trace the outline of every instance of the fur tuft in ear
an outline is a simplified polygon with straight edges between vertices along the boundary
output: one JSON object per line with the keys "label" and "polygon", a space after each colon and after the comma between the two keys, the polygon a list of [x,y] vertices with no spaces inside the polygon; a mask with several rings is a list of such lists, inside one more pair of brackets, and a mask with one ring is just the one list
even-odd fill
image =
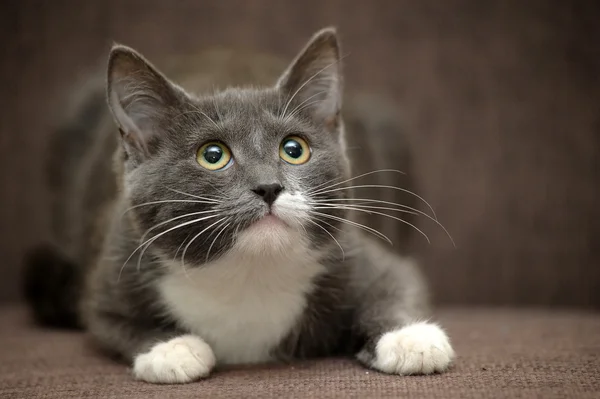
{"label": "fur tuft in ear", "polygon": [[129,154],[144,157],[150,155],[148,146],[151,141],[158,138],[161,133],[160,125],[169,108],[175,107],[179,102],[182,94],[179,89],[171,83],[152,65],[141,55],[131,48],[121,45],[114,45],[110,53],[108,66],[107,94],[109,106],[121,133],[125,148]]}
{"label": "fur tuft in ear", "polygon": [[286,94],[288,99],[282,110],[282,116],[284,117],[296,112],[309,111],[312,117],[333,129],[338,126],[338,121],[342,100],[342,77],[340,61],[340,46],[335,28],[330,27],[317,32],[310,40],[281,77],[277,83],[277,88]]}

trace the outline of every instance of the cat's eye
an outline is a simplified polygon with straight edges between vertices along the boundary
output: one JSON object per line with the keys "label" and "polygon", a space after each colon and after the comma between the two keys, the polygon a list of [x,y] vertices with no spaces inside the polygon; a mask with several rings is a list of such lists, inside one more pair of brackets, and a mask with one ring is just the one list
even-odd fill
{"label": "cat's eye", "polygon": [[311,150],[308,144],[305,140],[300,137],[296,136],[287,136],[282,142],[280,148],[280,155],[281,159],[288,163],[295,165],[305,164],[310,158],[311,154]]}
{"label": "cat's eye", "polygon": [[219,142],[209,142],[200,147],[197,153],[196,159],[199,164],[206,169],[213,171],[224,169],[232,163],[232,159],[231,152],[227,146]]}

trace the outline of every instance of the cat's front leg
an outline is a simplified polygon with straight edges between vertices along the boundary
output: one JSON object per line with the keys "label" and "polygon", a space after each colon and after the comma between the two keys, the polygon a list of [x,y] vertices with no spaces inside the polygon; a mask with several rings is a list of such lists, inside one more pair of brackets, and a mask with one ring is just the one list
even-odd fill
{"label": "cat's front leg", "polygon": [[369,276],[362,276],[362,295],[358,298],[359,303],[356,317],[357,329],[367,342],[357,355],[358,360],[367,366],[385,373],[403,375],[429,374],[447,371],[456,355],[445,332],[438,324],[423,321],[427,316],[427,299],[424,282],[411,260],[386,255],[382,260],[386,263],[370,269],[373,273]]}
{"label": "cat's front leg", "polygon": [[163,384],[189,383],[208,376],[214,367],[216,362],[215,356],[209,345],[198,336],[184,333],[168,328],[157,328],[128,317],[100,312],[96,310],[88,313],[87,327],[92,336],[104,347],[118,354],[131,362],[133,374],[136,379],[152,383]]}

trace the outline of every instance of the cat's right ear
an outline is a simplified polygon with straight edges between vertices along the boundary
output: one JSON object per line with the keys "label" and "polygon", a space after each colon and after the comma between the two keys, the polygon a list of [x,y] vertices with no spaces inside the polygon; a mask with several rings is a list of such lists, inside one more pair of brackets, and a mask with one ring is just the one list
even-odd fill
{"label": "cat's right ear", "polygon": [[121,45],[114,45],[110,53],[108,65],[107,94],[110,109],[118,126],[126,152],[131,156],[140,160],[150,155],[151,151],[151,146],[162,133],[161,125],[164,126],[168,110],[176,107],[182,96],[181,90],[176,87],[141,55],[131,48]]}
{"label": "cat's right ear", "polygon": [[297,104],[296,110],[305,110],[311,114],[314,119],[325,124],[327,128],[338,130],[342,98],[342,79],[340,45],[336,29],[329,27],[319,31],[313,36],[284,73],[279,79],[276,86],[286,94],[288,99],[282,113],[285,114],[292,100],[296,100]]}

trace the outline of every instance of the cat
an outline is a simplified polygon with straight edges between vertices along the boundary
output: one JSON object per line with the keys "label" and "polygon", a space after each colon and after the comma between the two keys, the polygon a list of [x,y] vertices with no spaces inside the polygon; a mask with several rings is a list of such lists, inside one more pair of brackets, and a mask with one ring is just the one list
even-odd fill
{"label": "cat", "polygon": [[[403,137],[388,114],[371,101],[354,101],[354,109],[342,111],[343,90],[340,43],[335,27],[317,31],[286,69],[271,61],[237,64],[234,54],[217,52],[199,61],[216,65],[211,74],[200,73],[193,61],[175,63],[169,68],[177,83],[133,49],[116,43],[109,54],[106,89],[108,111],[103,110],[102,80],[94,81],[74,120],[61,131],[50,150],[48,177],[54,198],[54,244],[39,246],[27,259],[25,291],[38,322],[86,329],[98,346],[128,361],[136,379],[152,383],[188,383],[209,376],[215,367],[351,354],[367,367],[395,375],[428,374],[447,371],[456,357],[447,335],[439,325],[427,321],[430,315],[428,290],[415,262],[382,242],[388,238],[366,212],[383,217],[386,209],[434,218],[410,205],[415,197],[400,184],[408,182],[402,174],[381,167],[407,164],[401,150]],[[385,200],[365,198],[362,188],[391,187]],[[407,238],[399,227],[388,228],[400,242]],[[239,75],[250,75],[255,85],[244,85]],[[411,218],[395,218],[409,226]],[[353,184],[360,178],[368,178],[367,183]]]}

